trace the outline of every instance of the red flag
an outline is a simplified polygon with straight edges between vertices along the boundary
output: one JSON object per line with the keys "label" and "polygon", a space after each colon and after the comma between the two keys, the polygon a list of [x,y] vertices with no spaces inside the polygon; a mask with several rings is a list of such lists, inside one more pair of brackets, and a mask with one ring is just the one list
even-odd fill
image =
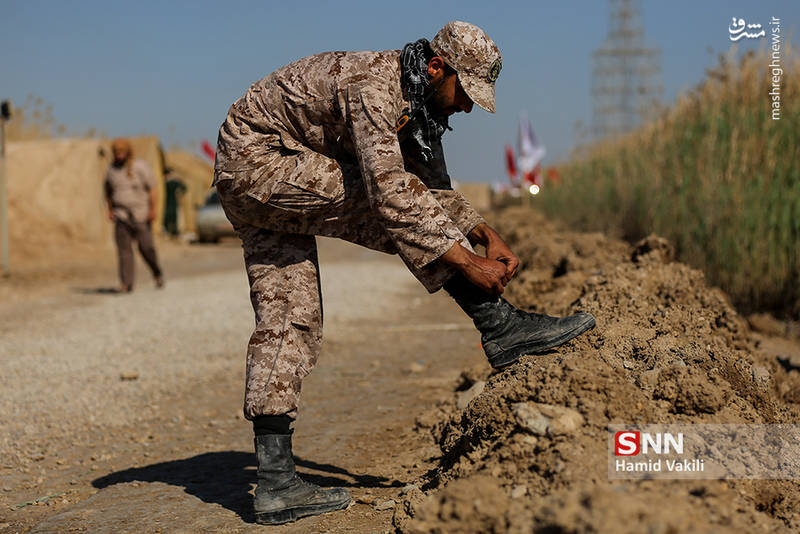
{"label": "red flag", "polygon": [[212,163],[214,162],[216,153],[214,149],[207,140],[203,140],[201,145],[202,149],[206,156],[208,156]]}
{"label": "red flag", "polygon": [[516,167],[515,163],[515,159],[512,147],[510,145],[506,145],[505,149],[506,153],[506,158],[507,170],[511,184],[516,185],[518,176]]}

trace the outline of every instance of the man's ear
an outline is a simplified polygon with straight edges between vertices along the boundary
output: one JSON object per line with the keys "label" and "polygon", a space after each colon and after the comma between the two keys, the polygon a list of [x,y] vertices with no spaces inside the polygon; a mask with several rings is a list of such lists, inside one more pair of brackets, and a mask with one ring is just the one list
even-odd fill
{"label": "man's ear", "polygon": [[429,60],[428,64],[427,71],[432,80],[436,80],[440,77],[444,75],[445,62],[442,57],[438,56],[434,56]]}

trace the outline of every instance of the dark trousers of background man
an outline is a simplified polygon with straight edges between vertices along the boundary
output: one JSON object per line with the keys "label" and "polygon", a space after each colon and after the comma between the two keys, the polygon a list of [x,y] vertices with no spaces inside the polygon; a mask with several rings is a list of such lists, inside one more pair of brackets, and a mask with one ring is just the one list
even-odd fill
{"label": "dark trousers of background man", "polygon": [[127,288],[132,288],[134,280],[134,259],[132,247],[132,241],[136,241],[140,252],[155,278],[160,277],[162,273],[158,263],[150,223],[130,223],[117,220],[115,224],[115,239],[118,252],[120,283]]}

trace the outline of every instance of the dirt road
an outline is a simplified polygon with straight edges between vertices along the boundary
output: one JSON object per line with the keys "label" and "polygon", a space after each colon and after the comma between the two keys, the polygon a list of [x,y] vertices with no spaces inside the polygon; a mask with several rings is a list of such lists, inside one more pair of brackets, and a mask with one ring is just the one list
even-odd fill
{"label": "dirt road", "polygon": [[[217,247],[162,246],[168,282],[162,292],[153,288],[140,264],[138,288],[132,295],[111,295],[103,289],[114,285],[113,261],[107,258],[54,280],[44,276],[3,282],[0,314],[0,532],[259,532],[250,510],[255,464],[250,426],[241,416],[245,346],[253,322],[240,252],[234,242]],[[392,530],[393,502],[400,503],[404,488],[432,468],[439,451],[430,438],[413,430],[415,418],[449,395],[461,370],[483,362],[478,336],[467,319],[445,295],[428,296],[396,257],[384,256],[337,241],[321,241],[325,327],[325,342],[319,364],[304,384],[304,398],[295,434],[295,452],[301,472],[316,483],[348,486],[357,502],[347,510],[273,529],[269,532],[380,532]]]}

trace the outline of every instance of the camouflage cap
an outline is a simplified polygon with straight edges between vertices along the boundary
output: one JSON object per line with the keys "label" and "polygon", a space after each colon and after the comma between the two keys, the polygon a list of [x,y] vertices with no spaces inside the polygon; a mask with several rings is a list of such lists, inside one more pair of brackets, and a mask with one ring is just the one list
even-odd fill
{"label": "camouflage cap", "polygon": [[499,49],[483,30],[471,24],[459,21],[452,21],[445,25],[432,40],[430,44],[433,51],[444,59],[447,64],[457,71],[460,83],[469,97],[482,108],[492,113],[496,112],[495,101],[495,83],[502,67],[502,59]]}

